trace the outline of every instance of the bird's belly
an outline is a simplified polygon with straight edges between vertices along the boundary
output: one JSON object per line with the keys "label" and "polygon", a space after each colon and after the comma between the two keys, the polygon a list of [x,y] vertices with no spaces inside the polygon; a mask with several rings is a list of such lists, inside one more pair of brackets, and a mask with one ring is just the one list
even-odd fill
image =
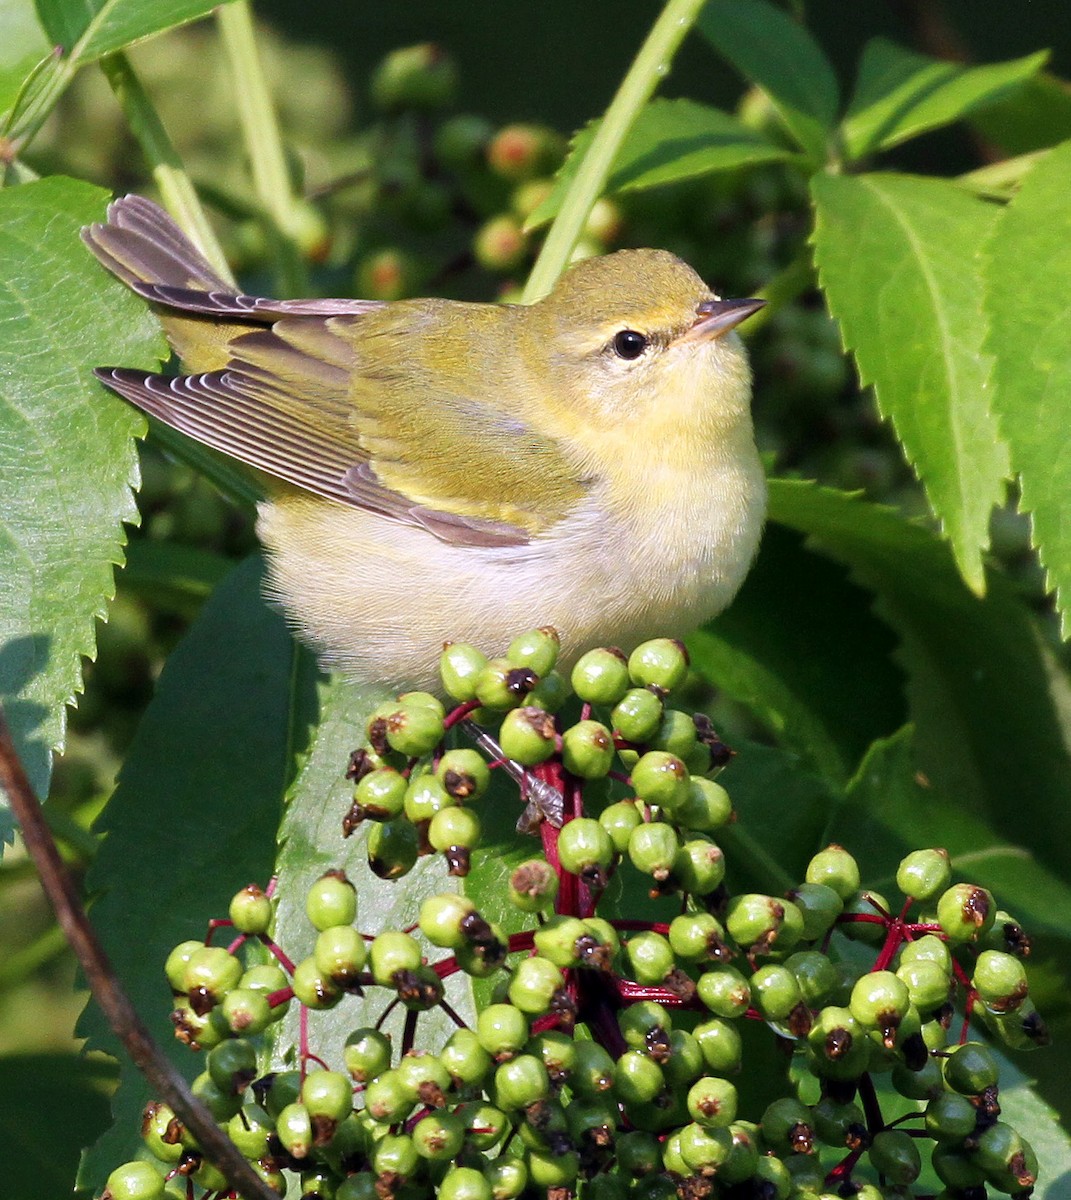
{"label": "bird's belly", "polygon": [[642,520],[612,517],[594,500],[544,535],[521,547],[461,547],[445,544],[424,530],[384,519],[359,509],[296,498],[261,506],[257,529],[270,554],[269,592],[280,602],[298,633],[317,650],[325,663],[360,681],[380,682],[399,688],[435,688],[437,665],[444,641],[470,642],[489,654],[501,653],[515,634],[538,625],[553,625],[562,636],[564,665],[593,644],[616,644],[627,650],[648,636],[684,634],[724,608],[739,587],[756,549],[764,511],[762,475],[713,491],[708,487],[694,502],[676,497],[669,506],[645,506]]}

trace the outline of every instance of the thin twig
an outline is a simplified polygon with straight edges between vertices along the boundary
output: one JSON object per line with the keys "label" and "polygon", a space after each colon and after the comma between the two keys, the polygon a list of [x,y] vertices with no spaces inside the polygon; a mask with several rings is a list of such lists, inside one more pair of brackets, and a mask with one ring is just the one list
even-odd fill
{"label": "thin twig", "polygon": [[146,1077],[156,1097],[169,1105],[197,1141],[204,1155],[223,1173],[232,1189],[248,1200],[278,1200],[277,1196],[257,1175],[167,1059],[149,1033],[124,991],[86,914],[73,879],[64,864],[20,762],[5,721],[0,710],[0,789],[6,794],[21,830],[22,838],[65,935],[77,957],[93,995],[136,1068]]}

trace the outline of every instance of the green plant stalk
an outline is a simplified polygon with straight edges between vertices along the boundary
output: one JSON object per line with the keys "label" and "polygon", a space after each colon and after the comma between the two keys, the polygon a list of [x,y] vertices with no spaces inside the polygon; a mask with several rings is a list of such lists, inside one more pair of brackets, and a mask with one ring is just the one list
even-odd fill
{"label": "green plant stalk", "polygon": [[281,234],[292,240],[298,231],[300,216],[293,190],[278,122],[257,46],[251,9],[247,0],[236,0],[217,9],[217,21],[233,79],[235,100],[253,174],[254,189],[264,212],[269,216]]}
{"label": "green plant stalk", "polygon": [[220,276],[233,284],[233,277],[226,259],[193,186],[153,104],[124,53],[120,52],[101,59],[100,65],[146,158],[166,206]]}
{"label": "green plant stalk", "polygon": [[598,130],[571,183],[559,212],[552,225],[524,289],[522,303],[533,303],[548,293],[568,262],[594,203],[599,197],[623,141],[640,110],[668,72],[677,49],[697,18],[705,0],[668,0],[607,109]]}

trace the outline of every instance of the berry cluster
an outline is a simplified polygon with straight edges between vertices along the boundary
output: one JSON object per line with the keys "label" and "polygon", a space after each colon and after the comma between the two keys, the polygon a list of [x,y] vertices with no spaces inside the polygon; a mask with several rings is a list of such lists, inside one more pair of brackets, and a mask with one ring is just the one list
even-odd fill
{"label": "berry cluster", "polygon": [[[508,936],[464,894],[428,897],[413,928],[360,932],[355,888],[340,870],[325,873],[306,895],[306,912],[316,935],[309,955],[295,963],[271,938],[272,896],[254,885],[235,895],[226,922],[238,935],[229,947],[184,941],[166,961],[176,1035],[207,1058],[195,1090],[271,1189],[318,1200],[513,1200],[524,1195],[607,1200],[807,1200],[941,1195],[944,1200],[984,1200],[990,1191],[1029,1195],[1038,1169],[1032,1148],[1000,1115],[997,1063],[986,1044],[969,1038],[972,1019],[1012,1048],[1043,1043],[1047,1033],[1029,997],[1022,962],[1030,941],[981,886],[953,882],[947,853],[929,848],[904,857],[896,876],[901,906],[862,886],[857,862],[835,844],[812,857],[802,882],[783,896],[729,892],[718,834],[735,819],[728,794],[712,777],[731,757],[703,716],[690,717],[665,702],[688,672],[682,645],[664,638],[643,644],[629,657],[609,648],[583,654],[566,679],[556,672],[557,636],[543,628],[518,637],[501,660],[457,644],[444,649],[441,674],[453,710],[426,693],[407,694],[374,710],[367,724],[369,743],[350,762],[356,791],[346,830],[368,821],[370,865],[382,878],[402,876],[422,853],[443,852],[453,873],[465,875],[481,829],[473,807],[499,769],[517,778],[545,851],[512,871],[507,899],[527,928]],[[228,1196],[226,1183],[168,1107],[154,1102],[146,1108],[142,1136],[173,1182],[147,1161],[125,1164],[108,1179],[107,1200],[155,1200],[179,1183],[187,1195]],[[308,1015],[374,989],[407,1013],[399,1046],[377,1025],[352,1029],[331,1067],[308,1051]],[[777,1098],[752,1111],[737,1086],[751,1039],[745,1027],[766,1030],[783,1052]],[[650,895],[679,897],[678,914],[666,923],[607,911],[610,880],[637,871]],[[296,1001],[303,1016],[294,1069],[265,1073],[256,1039]],[[460,972],[493,982],[493,996],[468,1025],[444,998],[444,980]],[[421,1045],[419,1015],[439,1007],[457,1026],[441,1045]],[[267,947],[272,963],[245,966],[247,946]],[[581,706],[576,720],[561,715],[570,689]],[[446,747],[464,733],[479,747]]]}

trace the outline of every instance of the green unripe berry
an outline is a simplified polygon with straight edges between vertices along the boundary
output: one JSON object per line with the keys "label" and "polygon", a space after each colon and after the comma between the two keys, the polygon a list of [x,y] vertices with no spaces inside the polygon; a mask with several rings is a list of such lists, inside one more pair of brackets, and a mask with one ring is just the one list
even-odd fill
{"label": "green unripe berry", "polygon": [[[437,1162],[448,1161],[456,1157],[460,1151],[465,1140],[465,1127],[463,1119],[455,1113],[443,1110],[439,1110],[421,1119],[414,1128],[411,1135],[417,1152],[422,1158]],[[478,1172],[472,1172],[477,1176],[482,1180]]]}
{"label": "green unripe berry", "polygon": [[901,860],[896,875],[896,884],[903,894],[924,902],[936,897],[947,888],[951,880],[951,870],[948,852],[943,849],[927,849],[914,851]]}
{"label": "green unripe berry", "polygon": [[[369,867],[376,876],[383,879],[395,879],[405,876],[416,863],[420,850],[418,833],[411,818],[393,820],[376,824],[370,829],[366,845]],[[408,792],[406,804],[408,808]]]}
{"label": "green unripe berry", "polygon": [[826,955],[816,950],[803,950],[795,953],[785,960],[785,966],[791,970],[797,981],[803,1001],[809,1008],[821,1008],[831,996],[838,980],[837,970]]}
{"label": "green unripe berry", "polygon": [[403,1085],[397,1071],[388,1069],[372,1079],[367,1085],[364,1093],[365,1111],[372,1120],[382,1125],[392,1125],[406,1118],[414,1106],[413,1094]]}
{"label": "green unripe berry", "polygon": [[777,1153],[812,1154],[814,1146],[814,1131],[811,1111],[794,1097],[783,1097],[772,1102],[765,1111],[761,1120],[762,1134],[768,1146]]}
{"label": "green unripe berry", "polygon": [[380,110],[391,111],[403,109],[430,111],[447,107],[454,102],[457,86],[457,71],[453,59],[439,47],[431,43],[422,43],[394,50],[385,57],[374,70],[370,85],[373,102]]}
{"label": "green unripe berry", "polygon": [[317,969],[337,987],[344,990],[357,985],[367,957],[366,944],[359,932],[351,925],[340,925],[321,930],[314,946],[313,956]]}
{"label": "green unripe berry", "polygon": [[486,791],[490,783],[490,771],[486,761],[480,753],[471,749],[457,749],[444,752],[438,763],[435,774],[449,796],[462,803],[480,798]]}
{"label": "green unripe berry", "polygon": [[473,810],[460,807],[451,807],[436,813],[429,825],[427,833],[428,841],[434,849],[443,852],[459,848],[471,850],[478,844],[481,829],[479,817]]}
{"label": "green unripe berry", "polygon": [[151,1164],[141,1161],[131,1161],[119,1167],[108,1176],[104,1196],[108,1200],[162,1200],[165,1195],[165,1180]]}
{"label": "green unripe berry", "polygon": [[751,998],[750,986],[747,980],[736,968],[728,966],[716,966],[700,975],[697,984],[697,993],[701,1001],[717,1016],[732,1019],[743,1015],[750,1006]]}
{"label": "green unripe berry", "polygon": [[974,1132],[979,1114],[977,1109],[966,1096],[950,1091],[945,1091],[930,1099],[926,1109],[925,1120],[926,1131],[937,1140],[959,1144]]}
{"label": "green unripe berry", "polygon": [[724,854],[716,844],[704,837],[697,837],[689,840],[682,845],[674,861],[672,876],[681,891],[691,895],[706,896],[716,890],[724,880],[726,868]]}
{"label": "green unripe berry", "polygon": [[322,875],[309,889],[305,900],[306,913],[313,926],[320,931],[335,926],[352,924],[356,918],[357,907],[356,890],[341,870],[331,870]]}
{"label": "green unripe berry", "polygon": [[915,1140],[902,1130],[885,1130],[875,1135],[869,1150],[869,1158],[874,1168],[894,1186],[908,1186],[916,1180],[921,1170],[921,1157]]}
{"label": "green unripe berry", "polygon": [[787,966],[776,964],[767,964],[757,969],[751,976],[750,985],[753,1003],[767,1021],[784,1022],[802,1003],[802,994],[794,973]]}
{"label": "green unripe berry", "polygon": [[265,934],[270,926],[272,915],[271,901],[259,885],[251,884],[237,892],[230,902],[228,915],[237,931],[249,935]]}
{"label": "green unripe berry", "polygon": [[635,802],[631,800],[622,800],[610,805],[600,813],[598,819],[599,823],[609,836],[615,852],[619,855],[625,854],[633,830],[643,823],[643,818]]}
{"label": "green unripe berry", "polygon": [[960,1147],[955,1145],[937,1143],[932,1150],[931,1159],[934,1171],[947,1190],[939,1193],[940,1200],[956,1200],[963,1194],[982,1187],[986,1180],[985,1174],[969,1154]]}
{"label": "green unripe berry", "polygon": [[334,1128],[349,1115],[353,1107],[353,1094],[351,1081],[343,1074],[328,1070],[316,1070],[307,1075],[301,1087],[301,1101],[308,1110],[313,1122],[316,1143],[321,1145],[326,1143],[334,1133]]}
{"label": "green unripe berry", "polygon": [[599,648],[587,652],[578,660],[571,673],[571,683],[574,692],[581,701],[592,704],[611,706],[617,705],[628,691],[630,684],[627,660],[624,654],[615,648]]}
{"label": "green unripe berry", "polygon": [[590,934],[584,922],[578,918],[562,914],[548,919],[534,934],[535,951],[562,969],[580,965],[583,939],[589,938]]}
{"label": "green unripe berry", "polygon": [[621,1172],[634,1178],[639,1178],[650,1175],[661,1168],[662,1162],[658,1139],[649,1133],[637,1130],[624,1133],[617,1138],[615,1145],[618,1167]]}
{"label": "green unripe berry", "polygon": [[735,1120],[737,1108],[737,1091],[733,1084],[723,1078],[708,1076],[697,1081],[689,1090],[686,1101],[688,1112],[693,1121],[710,1128],[726,1127]]}
{"label": "green unripe berry", "polygon": [[821,883],[804,883],[788,892],[788,899],[800,909],[803,917],[803,938],[808,941],[815,941],[823,937],[843,910],[843,902],[840,896],[833,888]]}
{"label": "green unripe berry", "polygon": [[391,1058],[391,1042],[388,1036],[373,1028],[361,1027],[348,1034],[343,1050],[343,1061],[352,1078],[359,1083],[365,1083],[375,1078],[388,1069]]}
{"label": "green unripe berry", "polygon": [[293,1158],[300,1159],[307,1157],[312,1148],[314,1139],[312,1118],[305,1106],[298,1101],[288,1105],[280,1111],[276,1119],[276,1136],[283,1147]]}
{"label": "green unripe berry", "polygon": [[855,916],[866,918],[862,920],[845,920],[837,926],[849,939],[867,944],[878,945],[885,940],[887,926],[885,922],[884,914],[890,912],[887,902],[881,894],[871,889],[856,893],[845,902],[843,917]]}
{"label": "green unripe berry", "polygon": [[431,820],[434,815],[442,809],[455,806],[457,801],[449,795],[441,781],[433,775],[425,773],[418,773],[409,780],[404,799],[404,815],[409,822],[416,824]]}
{"label": "green unripe berry", "polygon": [[967,883],[955,885],[942,893],[937,902],[937,921],[951,942],[960,943],[978,940],[984,936],[992,926],[996,910],[992,894],[983,888]]}
{"label": "green unripe berry", "polygon": [[227,992],[237,986],[242,974],[242,963],[224,948],[201,945],[188,956],[183,976],[184,990],[189,996],[194,1011],[203,1014],[220,1002]]}
{"label": "green unripe berry", "polygon": [[900,963],[904,964],[923,961],[932,962],[939,966],[947,977],[952,975],[952,959],[947,945],[943,940],[932,934],[927,934],[911,942],[904,944],[900,952]]}
{"label": "green unripe berry", "polygon": [[942,1072],[940,1062],[934,1055],[927,1055],[926,1060],[918,1070],[911,1070],[904,1064],[898,1064],[893,1067],[891,1081],[894,1087],[901,1095],[913,1100],[929,1100],[943,1090]]}
{"label": "green unripe berry", "polygon": [[638,826],[631,833],[628,844],[628,854],[631,861],[638,870],[653,877],[657,881],[664,881],[670,876],[681,845],[674,827],[663,822],[652,821]]}
{"label": "green unripe berry", "polygon": [[529,667],[537,676],[542,677],[549,673],[555,666],[560,648],[560,637],[553,627],[545,626],[521,634],[512,640],[505,656],[511,667]]}
{"label": "green unripe berry", "polygon": [[642,643],[633,651],[628,660],[629,675],[637,687],[657,687],[665,694],[681,684],[687,675],[689,660],[683,643],[673,639],[658,638]]}
{"label": "green unripe berry", "polygon": [[381,986],[392,987],[395,975],[400,971],[414,971],[421,965],[422,957],[419,943],[409,934],[396,930],[386,930],[375,937],[371,944],[369,952],[369,965],[375,982]]}
{"label": "green unripe berry", "polygon": [[715,1074],[724,1075],[736,1073],[740,1068],[742,1060],[742,1043],[740,1035],[735,1025],[728,1021],[718,1018],[713,1018],[696,1025],[693,1034],[702,1054],[707,1069]]}
{"label": "green unripe berry", "polygon": [[517,867],[510,876],[509,891],[510,901],[520,910],[527,913],[545,912],[552,908],[560,886],[557,874],[551,866],[543,860],[531,860]]}
{"label": "green unripe berry", "polygon": [[402,702],[385,719],[385,735],[390,748],[408,758],[418,758],[431,753],[442,740],[444,735],[443,718],[440,711],[419,699]]}
{"label": "green unripe berry", "polygon": [[437,1189],[438,1200],[493,1200],[494,1195],[492,1185],[481,1171],[471,1167],[455,1166],[443,1178]]}
{"label": "green unripe berry", "polygon": [[611,712],[612,726],[622,738],[632,743],[643,744],[658,732],[664,713],[664,703],[660,696],[645,688],[633,688],[626,692]]}
{"label": "green unripe berry", "polygon": [[[780,901],[771,896],[755,893],[744,893],[731,898],[726,910],[725,923],[728,934],[742,947],[752,948],[757,953],[768,952],[771,947],[781,945],[781,932],[785,922],[786,909],[791,905],[791,901]],[[802,917],[798,923],[802,929]]]}
{"label": "green unripe berry", "polygon": [[371,1157],[371,1165],[380,1178],[386,1177],[393,1178],[398,1182],[411,1180],[417,1173],[421,1166],[421,1159],[411,1134],[391,1132],[375,1142]]}
{"label": "green unripe berry", "polygon": [[408,783],[405,777],[392,767],[379,767],[361,778],[354,791],[354,803],[360,811],[360,816],[375,820],[387,820],[400,815],[403,810]]}
{"label": "green unripe berry", "polygon": [[611,1056],[599,1043],[584,1040],[575,1042],[575,1062],[570,1078],[570,1084],[578,1095],[586,1097],[595,1097],[603,1094],[613,1087],[615,1075],[615,1064]]}
{"label": "green unripe berry", "polygon": [[508,1112],[526,1109],[531,1105],[547,1097],[550,1091],[550,1081],[547,1071],[540,1058],[527,1054],[519,1054],[497,1066],[494,1077],[494,1095],[496,1104]]}
{"label": "green unripe berry", "polygon": [[833,844],[813,856],[806,869],[805,878],[808,883],[821,883],[833,889],[842,900],[847,900],[860,889],[860,876],[857,863],[850,853],[838,845]]}
{"label": "green unripe berry", "polygon": [[675,956],[667,938],[652,931],[643,931],[632,935],[626,944],[626,950],[634,979],[638,983],[651,986],[661,983],[675,966]]}
{"label": "green unripe berry", "polygon": [[870,1044],[865,1030],[847,1008],[829,1005],[818,1014],[807,1037],[808,1059],[813,1070],[821,1076],[834,1079],[856,1079],[867,1068],[870,1058]]}
{"label": "green unripe berry", "polygon": [[256,1049],[252,1042],[242,1038],[233,1038],[223,1042],[208,1053],[206,1064],[209,1076],[220,1091],[230,1096],[241,1095],[257,1074],[257,1060]]}
{"label": "green unripe berry", "polygon": [[600,889],[605,886],[608,872],[614,860],[614,844],[601,823],[593,818],[577,818],[564,825],[558,836],[558,852],[561,868],[582,877],[588,885]]}
{"label": "green unripe berry", "polygon": [[245,1158],[253,1161],[267,1156],[269,1139],[274,1130],[274,1122],[265,1109],[256,1104],[245,1104],[238,1114],[230,1118],[227,1124],[227,1134]]}
{"label": "green unripe berry", "polygon": [[584,779],[602,779],[611,768],[615,753],[612,735],[606,726],[594,720],[582,720],[565,730],[562,736],[562,762],[568,772]]}
{"label": "green unripe berry", "polygon": [[468,898],[457,894],[445,893],[431,896],[422,903],[418,922],[421,933],[435,946],[454,950],[468,941],[466,929],[477,912],[475,904]]}
{"label": "green unripe berry", "polygon": [[645,1053],[637,1050],[628,1050],[619,1057],[616,1063],[614,1075],[614,1089],[618,1098],[626,1105],[651,1102],[662,1093],[665,1087],[664,1074],[658,1064]]}
{"label": "green unripe berry", "polygon": [[887,1046],[895,1042],[894,1034],[910,1007],[910,997],[906,985],[892,971],[880,970],[867,973],[859,978],[852,990],[849,1007],[852,1014],[864,1027],[877,1030],[882,1034]]}
{"label": "green unripe berry", "polygon": [[677,709],[666,709],[659,727],[648,743],[652,749],[668,752],[684,760],[695,750],[698,736],[695,722],[692,716]]}
{"label": "green unripe berry", "polygon": [[570,696],[570,692],[564,677],[556,671],[552,671],[540,678],[536,686],[529,693],[526,699],[529,704],[539,707],[549,713],[556,713]]}
{"label": "green unripe berry", "polygon": [[563,991],[565,982],[562,972],[549,960],[538,955],[533,955],[519,961],[508,986],[509,1001],[522,1012],[534,1016],[542,1015],[550,1011],[554,1000]]}
{"label": "green unripe berry", "polygon": [[506,125],[494,135],[487,149],[488,165],[495,174],[510,181],[519,181],[533,178],[546,172],[556,154],[556,136],[551,131],[539,126],[520,124]]}
{"label": "green unripe berry", "polygon": [[434,133],[433,150],[437,158],[445,165],[454,169],[470,167],[482,159],[493,132],[490,122],[479,115],[464,114],[451,117],[442,123]]}
{"label": "green unripe berry", "polygon": [[528,1154],[528,1165],[531,1182],[538,1188],[549,1191],[568,1188],[578,1177],[580,1168],[579,1155],[575,1150],[567,1150],[561,1154],[532,1150]]}
{"label": "green unripe berry", "polygon": [[990,1049],[979,1042],[967,1042],[951,1050],[944,1062],[944,1080],[948,1087],[964,1095],[979,1095],[988,1088],[997,1085],[999,1073],[996,1061]]}
{"label": "green unripe berry", "polygon": [[318,966],[314,957],[310,956],[297,964],[294,970],[291,982],[295,998],[302,1004],[311,1009],[318,1010],[326,1010],[332,1008],[341,1000],[344,993]]}
{"label": "green unripe berry", "polygon": [[511,1155],[501,1155],[490,1162],[483,1168],[482,1172],[490,1187],[493,1200],[516,1200],[528,1185],[528,1169],[524,1159]]}
{"label": "green unripe berry", "polygon": [[688,786],[688,792],[683,801],[677,805],[674,815],[683,827],[700,832],[713,832],[727,824],[733,816],[732,802],[724,787],[712,780],[691,773]]}
{"label": "green unripe berry", "polygon": [[1038,1165],[1036,1156],[1030,1144],[1015,1129],[1003,1122],[998,1121],[985,1130],[978,1138],[973,1160],[984,1172],[987,1180],[992,1186],[1003,1192],[1014,1193],[1024,1192],[1033,1187],[1037,1179]]}
{"label": "green unripe berry", "polygon": [[462,643],[449,643],[444,649],[440,658],[439,670],[444,689],[455,700],[462,704],[475,698],[477,680],[488,662],[486,655],[470,645]]}
{"label": "green unripe berry", "polygon": [[143,1110],[141,1128],[141,1136],[147,1148],[158,1160],[171,1165],[178,1161],[186,1151],[184,1143],[186,1131],[174,1112],[168,1105],[157,1101],[150,1101]]}
{"label": "green unripe berry", "polygon": [[524,261],[528,248],[528,241],[520,222],[511,214],[503,213],[489,219],[477,230],[472,244],[473,254],[477,262],[485,269],[496,272],[510,272]]}
{"label": "green unripe berry", "polygon": [[1025,970],[1021,961],[1012,955],[996,950],[984,950],[977,956],[971,981],[985,1007],[993,1013],[1002,1014],[1013,1012],[1021,1006],[1028,993],[1028,985]]}
{"label": "green unripe berry", "polygon": [[727,957],[729,952],[725,942],[725,931],[713,915],[704,911],[680,914],[671,922],[668,935],[670,945],[678,957],[695,962],[703,962]]}
{"label": "green unripe berry", "polygon": [[926,960],[902,962],[895,972],[906,986],[910,1000],[921,1012],[929,1013],[943,1005],[949,998],[952,982],[949,974],[935,962]]}
{"label": "green unripe berry", "polygon": [[252,1036],[264,1031],[272,1022],[282,1015],[283,1005],[274,1010],[268,1003],[267,994],[263,991],[245,987],[239,987],[227,992],[216,1011],[231,1034]]}
{"label": "green unripe berry", "polygon": [[512,1004],[492,1004],[480,1011],[477,1017],[476,1032],[480,1045],[495,1059],[500,1061],[518,1054],[528,1040],[529,1034],[528,1018]]}
{"label": "green unripe berry", "polygon": [[523,766],[534,766],[549,759],[556,751],[556,731],[553,718],[542,708],[530,704],[507,712],[502,722],[499,734],[499,743],[505,756]]}
{"label": "green unripe berry", "polygon": [[187,966],[191,957],[195,952],[204,949],[204,942],[195,940],[187,940],[177,945],[167,956],[164,969],[169,985],[173,993],[179,994],[186,992],[185,975]]}
{"label": "green unripe berry", "polygon": [[679,1143],[681,1156],[690,1170],[703,1176],[716,1174],[732,1152],[733,1142],[731,1133],[726,1128],[709,1128],[694,1122],[681,1129]]}
{"label": "green unripe berry", "polygon": [[475,698],[485,707],[500,711],[519,707],[538,682],[537,674],[528,667],[512,667],[505,658],[497,658],[488,661],[477,677],[475,684]]}
{"label": "green unripe berry", "polygon": [[652,750],[642,755],[631,770],[631,784],[638,797],[646,803],[664,808],[670,815],[674,815],[687,799],[690,791],[690,776],[684,762],[677,756],[661,750]]}

